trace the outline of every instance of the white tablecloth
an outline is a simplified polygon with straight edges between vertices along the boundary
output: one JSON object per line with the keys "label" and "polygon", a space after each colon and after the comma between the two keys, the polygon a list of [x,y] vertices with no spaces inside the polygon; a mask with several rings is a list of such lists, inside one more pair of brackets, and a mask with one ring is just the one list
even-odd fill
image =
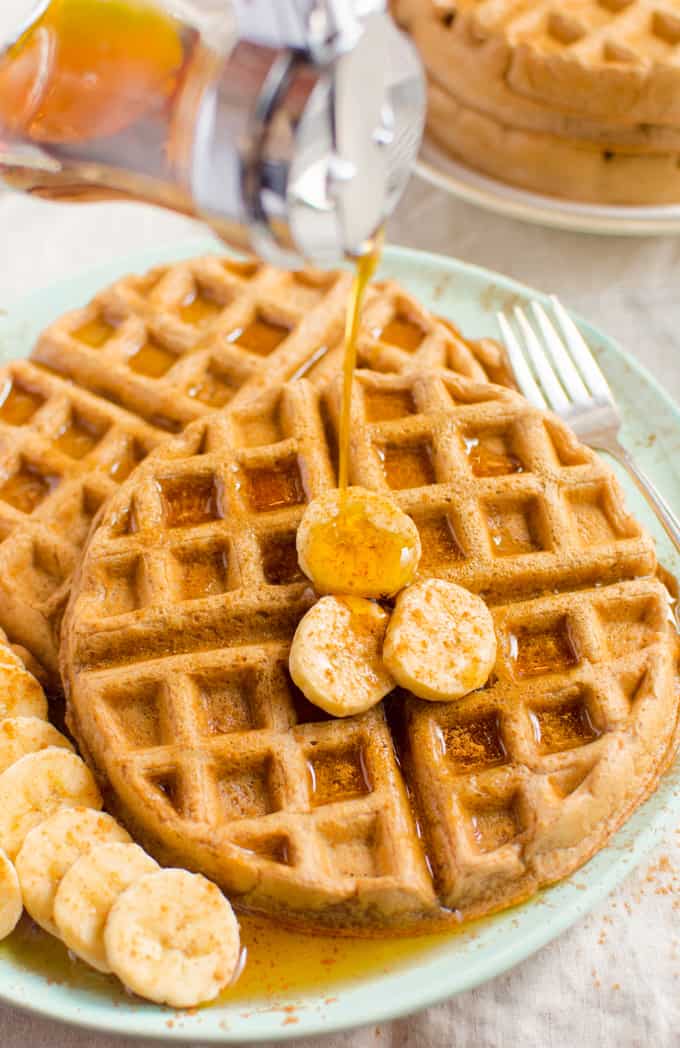
{"label": "white tablecloth", "polygon": [[[648,863],[592,915],[507,975],[426,1012],[398,1022],[306,1043],[314,1048],[491,1048],[520,1045],[524,1048],[669,1048],[680,1045],[680,828]],[[458,256],[560,294],[564,300],[616,337],[646,364],[676,398],[680,397],[680,239],[599,238],[548,231],[493,216],[453,201],[419,183],[413,183],[391,228],[391,241]],[[74,208],[0,197],[0,309],[27,291],[121,254],[190,236],[196,229],[184,219],[142,208],[104,205]],[[141,1043],[64,1028],[0,1006],[0,1045],[4,1048],[110,1048]]]}

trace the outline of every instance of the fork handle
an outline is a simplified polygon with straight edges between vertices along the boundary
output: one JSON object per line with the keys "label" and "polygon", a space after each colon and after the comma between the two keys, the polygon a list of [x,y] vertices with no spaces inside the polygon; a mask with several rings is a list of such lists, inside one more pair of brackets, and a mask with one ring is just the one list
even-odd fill
{"label": "fork handle", "polygon": [[599,448],[611,454],[619,463],[625,467],[636,483],[638,487],[654,510],[657,517],[678,552],[680,552],[680,520],[650,479],[638,466],[633,457],[618,440],[612,439],[597,444]]}

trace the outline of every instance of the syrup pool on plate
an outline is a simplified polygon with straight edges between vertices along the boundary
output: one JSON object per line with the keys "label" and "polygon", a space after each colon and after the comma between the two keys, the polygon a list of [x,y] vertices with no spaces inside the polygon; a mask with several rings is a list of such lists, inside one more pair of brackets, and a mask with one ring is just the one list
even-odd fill
{"label": "syrup pool on plate", "polygon": [[[429,951],[448,942],[457,930],[415,937],[393,939],[347,938],[327,934],[305,935],[291,931],[254,916],[238,915],[243,949],[241,972],[236,982],[221,993],[213,1005],[255,1001],[269,1001],[308,992],[333,994],[342,984],[388,973],[409,962],[425,957]],[[24,916],[16,930],[0,947],[0,961],[7,960],[19,969],[43,976],[48,983],[62,985],[74,990],[101,993],[121,1004],[131,1000],[115,977],[98,972],[73,957],[59,940],[49,935]]]}

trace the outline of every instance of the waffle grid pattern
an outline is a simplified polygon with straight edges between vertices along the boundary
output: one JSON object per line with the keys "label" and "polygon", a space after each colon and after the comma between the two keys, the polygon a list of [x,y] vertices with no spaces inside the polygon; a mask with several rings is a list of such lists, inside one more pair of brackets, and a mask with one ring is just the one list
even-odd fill
{"label": "waffle grid pattern", "polygon": [[[488,687],[457,704],[434,706],[403,696],[361,717],[335,722],[308,704],[291,683],[285,664],[295,623],[314,598],[290,550],[305,502],[334,484],[334,422],[339,402],[337,385],[323,398],[305,381],[270,391],[256,402],[195,425],[148,460],[109,506],[83,561],[68,614],[62,656],[72,728],[126,821],[162,857],[202,869],[252,906],[306,923],[350,928],[400,925],[416,914],[442,920],[441,904],[471,917],[524,896],[584,861],[653,785],[671,746],[676,711],[674,648],[651,543],[625,513],[614,478],[554,419],[546,419],[514,393],[436,372],[407,376],[358,373],[352,455],[353,482],[385,490],[417,521],[426,553],[423,572],[453,579],[486,594],[501,640],[498,664]],[[223,581],[218,589],[201,567],[188,584],[176,565],[201,563],[200,551],[218,549]],[[495,507],[500,546],[494,542],[488,506]],[[528,500],[535,500],[534,521],[523,515]]]}
{"label": "waffle grid pattern", "polygon": [[0,411],[0,453],[3,475],[0,484],[0,618],[13,639],[26,646],[37,658],[54,667],[56,656],[54,638],[68,594],[68,581],[94,516],[101,505],[164,435],[139,419],[43,371],[28,362],[18,361],[3,369]]}
{"label": "waffle grid pattern", "polygon": [[[56,686],[58,631],[72,571],[95,511],[150,449],[189,423],[229,404],[235,407],[280,381],[306,374],[320,385],[339,367],[350,273],[285,272],[257,263],[207,256],[122,279],[98,295],[88,306],[61,317],[42,334],[29,361],[10,365],[0,374],[0,566],[0,624],[46,666]],[[472,377],[507,380],[500,348],[492,341],[466,342],[458,332],[447,330],[394,283],[369,289],[370,309],[362,327],[362,350],[386,370],[403,370],[429,363],[457,368]],[[205,551],[202,560],[207,575],[220,576],[219,551]],[[410,350],[381,339],[384,328],[391,339],[410,337]],[[276,573],[279,556],[273,546],[267,571]]]}
{"label": "waffle grid pattern", "polygon": [[428,128],[433,140],[468,165],[498,179],[538,192],[570,199],[622,205],[675,203],[680,197],[680,4],[675,0],[573,0],[569,3],[480,0],[394,0],[395,15],[412,35],[429,73]]}

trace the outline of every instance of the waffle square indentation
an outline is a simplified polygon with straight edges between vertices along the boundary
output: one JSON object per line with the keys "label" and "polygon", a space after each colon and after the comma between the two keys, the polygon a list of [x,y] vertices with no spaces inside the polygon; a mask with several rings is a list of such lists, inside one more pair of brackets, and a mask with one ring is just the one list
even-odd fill
{"label": "waffle square indentation", "polygon": [[103,430],[102,426],[78,414],[74,413],[69,421],[60,429],[55,438],[53,446],[58,451],[75,460],[80,460],[90,453],[97,446],[103,435]]}
{"label": "waffle square indentation", "polygon": [[205,327],[212,323],[222,311],[226,303],[222,304],[205,288],[194,286],[181,302],[178,308],[178,316],[183,323],[193,327]]}
{"label": "waffle square indentation", "polygon": [[58,485],[61,479],[59,475],[46,472],[39,467],[23,459],[18,470],[7,478],[0,488],[0,499],[22,513],[30,515]]}
{"label": "waffle square indentation", "polygon": [[220,802],[225,817],[228,821],[260,817],[275,811],[277,807],[273,797],[271,785],[271,761],[269,756],[243,765],[226,769],[224,777],[220,777],[218,783]]}
{"label": "waffle square indentation", "polygon": [[515,449],[512,433],[506,430],[498,432],[478,430],[468,430],[462,436],[464,449],[471,469],[474,475],[480,477],[495,477],[524,472],[525,468],[522,460]]}
{"label": "waffle square indentation", "polygon": [[162,378],[173,366],[179,358],[177,354],[150,336],[145,343],[128,360],[128,364],[131,369],[139,374],[155,379]]}
{"label": "waffle square indentation", "polygon": [[225,544],[209,548],[191,548],[174,550],[174,556],[177,568],[176,575],[177,594],[180,600],[193,600],[221,594],[232,588],[230,581],[230,552]]}
{"label": "waffle square indentation", "polygon": [[8,377],[0,393],[0,421],[13,426],[19,426],[26,425],[45,402],[45,398],[14,379]]}
{"label": "waffle square indentation", "polygon": [[198,695],[201,733],[211,737],[251,730],[260,726],[255,701],[256,680],[252,669],[230,671],[215,671],[197,675],[194,680]]}
{"label": "waffle square indentation", "polygon": [[216,478],[211,475],[167,478],[157,481],[161,493],[164,519],[167,528],[176,528],[196,526],[221,518],[220,495]]}
{"label": "waffle square indentation", "polygon": [[610,607],[606,605],[600,609],[599,615],[609,654],[615,659],[629,652],[639,651],[653,643],[657,635],[657,627],[654,602],[647,598],[638,598],[633,600],[616,602]]}
{"label": "waffle square indentation", "polygon": [[142,750],[157,746],[163,742],[160,712],[160,703],[162,686],[159,682],[143,681],[136,684],[130,682],[105,694],[102,700],[120,735],[124,738],[126,748],[130,750]]}
{"label": "waffle square indentation", "polygon": [[369,423],[373,423],[400,419],[416,412],[416,407],[412,393],[408,390],[396,390],[376,388],[365,390],[364,398],[366,418]]}
{"label": "waffle square indentation", "polygon": [[329,827],[324,835],[329,852],[330,864],[336,875],[355,878],[360,877],[378,877],[384,872],[379,852],[376,819],[362,820],[356,825],[344,827]]}
{"label": "waffle square indentation", "polygon": [[600,733],[593,722],[585,696],[578,694],[553,704],[532,708],[529,713],[535,741],[540,753],[547,754],[573,749],[587,744],[598,738]]}
{"label": "waffle square indentation", "polygon": [[403,311],[397,311],[383,328],[378,330],[375,335],[381,342],[386,343],[408,353],[413,353],[419,348],[428,333],[419,322]]}
{"label": "waffle square indentation", "polygon": [[251,509],[257,512],[266,512],[296,505],[304,504],[307,500],[297,456],[292,456],[268,466],[245,468],[246,493]]}
{"label": "waffle square indentation", "polygon": [[372,788],[360,747],[355,746],[342,750],[336,750],[324,753],[308,753],[308,765],[310,797],[313,808],[358,798],[370,793]]}
{"label": "waffle square indentation", "polygon": [[240,383],[236,377],[220,369],[214,365],[210,365],[187,389],[187,396],[194,398],[211,407],[218,408],[225,406],[232,398],[240,387]]}
{"label": "waffle square indentation", "polygon": [[141,557],[136,556],[129,558],[123,558],[111,562],[103,568],[102,577],[102,585],[104,592],[104,599],[97,606],[101,615],[112,616],[129,613],[138,609],[143,606],[143,562]]}
{"label": "waffle square indentation", "polygon": [[123,482],[137,465],[146,457],[147,451],[139,442],[133,439],[126,439],[123,445],[112,458],[108,466],[108,473],[115,482],[119,484]]}
{"label": "waffle square indentation", "polygon": [[248,351],[261,357],[269,357],[278,347],[290,334],[289,327],[271,320],[261,312],[258,312],[252,321],[243,328],[231,333],[229,339]]}
{"label": "waffle square indentation", "polygon": [[510,634],[510,653],[513,664],[514,675],[519,678],[535,677],[567,670],[578,664],[579,658],[567,616],[563,616],[552,625],[543,627],[521,626]]}
{"label": "waffle square indentation", "polygon": [[539,501],[536,497],[530,496],[525,498],[491,501],[486,503],[487,523],[492,551],[497,556],[515,556],[539,551],[545,548],[542,540]]}
{"label": "waffle square indentation", "polygon": [[441,566],[442,562],[447,562],[464,559],[464,554],[458,539],[451,518],[444,513],[423,516],[413,515],[419,532],[422,546],[421,569],[426,571]]}
{"label": "waffle square indentation", "polygon": [[286,585],[303,581],[305,577],[299,565],[296,544],[296,533],[292,531],[284,534],[268,536],[262,539],[261,544],[262,566],[265,579],[270,585]]}
{"label": "waffle square indentation", "polygon": [[471,810],[469,816],[469,823],[472,837],[480,851],[484,853],[492,852],[514,840],[521,831],[521,824],[515,798],[511,798],[507,803],[486,805],[482,807]]}
{"label": "waffle square indentation", "polygon": [[624,537],[628,537],[626,531],[615,518],[608,490],[602,485],[573,489],[567,496],[576,529],[576,534],[580,545],[586,548],[611,542]]}
{"label": "waffle square indentation", "polygon": [[77,340],[91,348],[98,349],[102,348],[116,333],[116,327],[112,324],[104,317],[101,315],[86,323],[72,333],[73,337]]}
{"label": "waffle square indentation", "polygon": [[452,766],[455,773],[467,773],[473,770],[480,770],[506,764],[509,759],[501,732],[500,717],[495,711],[478,717],[466,718],[452,717],[440,725],[444,754]]}
{"label": "waffle square indentation", "polygon": [[378,448],[378,454],[383,466],[385,478],[390,488],[394,490],[411,489],[433,484],[436,480],[433,449],[429,439],[412,443],[400,444],[387,444]]}

